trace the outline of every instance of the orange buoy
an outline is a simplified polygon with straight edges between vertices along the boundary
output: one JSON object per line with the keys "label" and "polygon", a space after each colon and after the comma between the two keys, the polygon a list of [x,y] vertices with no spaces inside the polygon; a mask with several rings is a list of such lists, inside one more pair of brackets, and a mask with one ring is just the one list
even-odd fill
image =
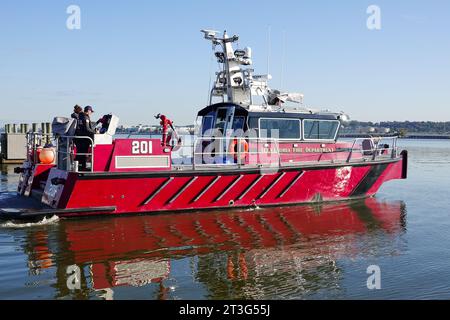
{"label": "orange buoy", "polygon": [[39,159],[42,164],[53,164],[55,160],[56,156],[55,148],[43,148],[39,155]]}
{"label": "orange buoy", "polygon": [[[230,146],[229,151],[230,154],[237,160],[239,152],[238,151],[238,147],[241,150],[240,155],[242,161],[245,158],[249,151],[249,146],[247,141],[245,140],[239,140],[240,142],[238,143],[238,139],[234,139]],[[240,143],[240,147],[239,145]]]}

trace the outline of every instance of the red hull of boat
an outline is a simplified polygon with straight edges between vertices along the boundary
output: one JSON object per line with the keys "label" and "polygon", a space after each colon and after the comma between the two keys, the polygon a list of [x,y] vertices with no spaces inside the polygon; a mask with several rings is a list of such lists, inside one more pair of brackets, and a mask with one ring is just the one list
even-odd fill
{"label": "red hull of boat", "polygon": [[[49,179],[67,174],[60,185],[54,185],[50,197],[48,189],[44,194],[44,202],[58,209],[74,209],[85,208],[85,212],[62,212],[59,216],[73,216],[136,213],[154,213],[158,212],[215,209],[235,207],[290,205],[293,204],[335,201],[373,196],[385,181],[406,178],[406,153],[403,158],[387,161],[374,162],[366,164],[289,167],[280,168],[278,171],[269,173],[256,169],[212,171],[180,171],[140,173],[67,173],[52,168]],[[90,207],[97,209],[89,211]]]}

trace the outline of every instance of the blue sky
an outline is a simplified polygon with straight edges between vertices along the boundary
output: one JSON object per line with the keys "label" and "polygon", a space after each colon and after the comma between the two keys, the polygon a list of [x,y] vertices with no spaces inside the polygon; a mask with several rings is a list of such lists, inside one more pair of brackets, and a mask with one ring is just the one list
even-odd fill
{"label": "blue sky", "polygon": [[[283,50],[283,33],[286,37],[283,89],[303,92],[307,106],[347,112],[353,119],[377,121],[384,120],[421,120],[450,121],[450,1],[422,1],[356,1],[260,1],[193,1],[102,1],[98,0],[40,1],[2,0],[0,6],[0,120],[44,121],[58,115],[69,115],[74,104],[93,105],[99,115],[114,111],[124,124],[154,123],[153,114],[164,112],[178,124],[192,123],[198,110],[206,105],[210,73],[216,72],[215,63],[211,65],[211,45],[203,39],[199,30],[205,27],[240,35],[240,47],[252,46],[255,73],[265,73],[267,69],[267,33],[271,26],[271,87],[280,87]],[[371,31],[366,28],[367,8],[372,3],[381,8],[381,30]],[[81,30],[66,29],[67,7],[73,3],[81,8]]]}

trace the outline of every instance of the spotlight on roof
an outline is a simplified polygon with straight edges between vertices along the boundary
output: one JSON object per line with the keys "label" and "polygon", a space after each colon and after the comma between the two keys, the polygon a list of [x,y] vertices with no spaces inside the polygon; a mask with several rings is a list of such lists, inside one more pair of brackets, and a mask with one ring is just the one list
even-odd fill
{"label": "spotlight on roof", "polygon": [[343,112],[341,112],[339,116],[339,119],[343,125],[347,125],[349,124],[351,120],[349,116]]}
{"label": "spotlight on roof", "polygon": [[219,31],[210,30],[206,30],[202,29],[201,32],[204,33],[204,38],[209,40],[213,40],[216,36],[216,35],[218,32]]}

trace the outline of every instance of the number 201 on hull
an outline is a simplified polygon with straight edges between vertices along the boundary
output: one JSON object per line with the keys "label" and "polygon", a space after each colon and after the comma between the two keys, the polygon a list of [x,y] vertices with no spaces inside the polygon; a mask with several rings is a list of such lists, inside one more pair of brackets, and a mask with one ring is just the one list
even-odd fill
{"label": "number 201 on hull", "polygon": [[145,154],[152,154],[152,141],[140,140],[136,140],[132,141],[132,154],[136,155]]}

